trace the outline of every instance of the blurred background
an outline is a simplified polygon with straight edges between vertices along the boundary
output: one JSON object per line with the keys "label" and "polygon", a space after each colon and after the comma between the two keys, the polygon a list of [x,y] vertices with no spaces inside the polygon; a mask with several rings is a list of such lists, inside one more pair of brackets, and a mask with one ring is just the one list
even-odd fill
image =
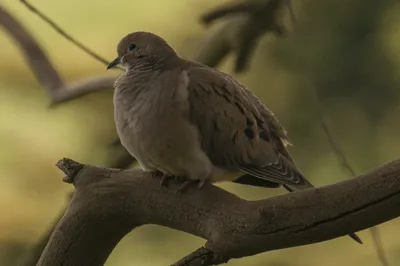
{"label": "blurred background", "polygon": [[[337,182],[350,177],[340,166],[321,128],[309,87],[313,82],[318,91],[333,133],[356,171],[360,173],[399,157],[400,125],[400,3],[395,0],[367,1],[363,0],[329,1],[293,0],[297,18],[296,31],[291,32],[292,26],[289,22],[289,36],[280,39],[268,33],[262,38],[256,48],[248,70],[242,74],[233,73],[233,56],[227,57],[217,68],[234,75],[256,93],[277,116],[288,131],[294,145],[290,150],[303,172],[318,186]],[[0,29],[0,265],[16,265],[16,260],[45,233],[65,206],[72,187],[60,181],[63,175],[54,165],[61,157],[68,157],[81,162],[98,165],[107,165],[109,150],[108,145],[116,136],[113,120],[111,90],[93,94],[49,109],[49,99],[27,65],[17,45],[4,29]],[[207,31],[199,22],[200,15],[219,4],[211,0],[86,1],[74,0],[64,1],[36,0],[32,3],[52,18],[71,34],[109,60],[115,58],[117,42],[127,33],[140,30],[153,32],[162,36],[184,57],[193,59]],[[380,266],[371,239],[370,233],[367,229],[359,234],[365,244],[360,246],[346,237],[318,244],[265,253],[256,256],[230,261],[227,265],[316,266],[351,265]],[[158,226],[145,226],[134,231],[122,240],[105,265],[125,266],[130,265],[169,265],[203,244],[203,240],[187,234]],[[39,42],[67,82],[96,74],[106,74],[105,67],[65,40],[15,0],[2,0],[0,4],[19,20]],[[388,260],[393,265],[400,265],[399,219],[379,225]],[[261,189],[226,183],[220,186],[247,199],[259,199],[286,192],[280,189]],[[298,67],[297,57],[301,57],[302,71]]]}

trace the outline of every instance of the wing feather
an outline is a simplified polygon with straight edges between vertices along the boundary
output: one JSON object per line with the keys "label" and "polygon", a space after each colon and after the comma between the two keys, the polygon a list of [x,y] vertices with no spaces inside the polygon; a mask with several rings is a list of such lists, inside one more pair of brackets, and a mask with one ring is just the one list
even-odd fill
{"label": "wing feather", "polygon": [[301,185],[308,183],[293,162],[284,146],[283,141],[287,140],[286,132],[276,119],[273,113],[269,111],[253,93],[229,75],[204,66],[195,66],[187,70],[190,81],[188,86],[190,109],[190,121],[197,126],[200,132],[202,149],[206,152],[213,164],[221,168],[229,170],[240,170],[254,177],[273,182],[286,185]]}

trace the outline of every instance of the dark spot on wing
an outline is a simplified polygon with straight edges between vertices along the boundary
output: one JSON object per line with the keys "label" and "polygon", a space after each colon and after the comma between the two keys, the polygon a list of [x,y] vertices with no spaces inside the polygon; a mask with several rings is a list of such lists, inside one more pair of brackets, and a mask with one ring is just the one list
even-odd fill
{"label": "dark spot on wing", "polygon": [[237,143],[237,138],[238,132],[236,131],[233,136],[232,139],[233,143]]}
{"label": "dark spot on wing", "polygon": [[250,119],[247,117],[246,118],[246,124],[248,127],[252,127],[254,124],[254,122]]}
{"label": "dark spot on wing", "polygon": [[243,107],[238,103],[236,102],[235,104],[238,108],[242,114],[245,114]]}
{"label": "dark spot on wing", "polygon": [[232,103],[231,100],[226,96],[228,95],[223,94],[225,95],[222,95],[227,102]]}
{"label": "dark spot on wing", "polygon": [[227,86],[219,86],[220,89],[224,91],[225,94],[231,94],[231,92],[225,87]]}
{"label": "dark spot on wing", "polygon": [[217,131],[219,130],[218,125],[216,120],[213,120],[213,129]]}
{"label": "dark spot on wing", "polygon": [[270,141],[270,136],[269,138],[268,132],[267,132],[264,130],[263,130],[259,133],[259,137],[265,141],[268,141],[266,142]]}
{"label": "dark spot on wing", "polygon": [[253,130],[250,128],[246,128],[244,131],[245,135],[250,139],[253,139],[255,135]]}

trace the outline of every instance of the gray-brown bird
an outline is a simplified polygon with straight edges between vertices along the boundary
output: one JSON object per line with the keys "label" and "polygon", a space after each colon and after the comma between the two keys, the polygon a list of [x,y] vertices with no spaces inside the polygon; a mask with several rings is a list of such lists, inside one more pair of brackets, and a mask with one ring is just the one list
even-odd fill
{"label": "gray-brown bird", "polygon": [[[217,70],[198,63],[186,60],[178,56],[174,49],[162,37],[146,32],[134,32],[124,37],[119,43],[117,49],[118,57],[108,65],[108,69],[121,64],[126,70],[115,82],[114,103],[114,116],[118,133],[122,144],[139,163],[145,171],[160,172],[166,176],[184,177],[188,180],[185,184],[198,181],[200,186],[205,182],[232,181],[244,184],[268,187],[277,187],[282,185],[290,191],[313,187],[296,166],[285,146],[289,143],[286,132],[274,115],[253,93],[233,77]],[[356,234],[350,236],[361,243]]]}

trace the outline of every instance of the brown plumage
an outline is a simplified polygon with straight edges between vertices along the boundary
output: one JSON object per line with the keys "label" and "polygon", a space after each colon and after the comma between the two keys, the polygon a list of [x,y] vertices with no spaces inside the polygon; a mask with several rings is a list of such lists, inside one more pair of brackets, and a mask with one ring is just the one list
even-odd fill
{"label": "brown plumage", "polygon": [[[159,171],[165,175],[183,177],[201,182],[236,181],[237,183],[270,187],[284,186],[290,191],[312,187],[311,183],[306,179],[296,166],[286,149],[289,142],[286,132],[274,115],[255,95],[242,84],[231,76],[201,64],[180,58],[171,46],[159,36],[144,32],[135,32],[124,37],[118,45],[118,57],[108,66],[110,68],[120,64],[126,68],[126,72],[115,82],[114,107],[117,130],[122,143],[146,171]],[[357,240],[356,235],[351,236]]]}

